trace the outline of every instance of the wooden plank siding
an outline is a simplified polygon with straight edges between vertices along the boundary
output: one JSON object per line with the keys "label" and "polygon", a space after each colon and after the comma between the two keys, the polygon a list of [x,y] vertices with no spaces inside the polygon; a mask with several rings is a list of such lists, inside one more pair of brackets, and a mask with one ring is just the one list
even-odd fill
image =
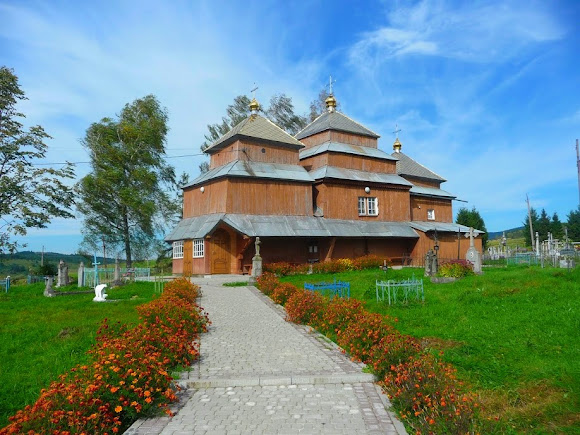
{"label": "wooden plank siding", "polygon": [[[325,218],[336,219],[362,220],[379,221],[410,221],[410,205],[408,189],[406,188],[401,189],[394,187],[391,188],[383,186],[378,187],[370,185],[372,191],[368,194],[364,192],[365,185],[361,184],[331,183],[324,182],[316,185],[316,205],[323,210]],[[358,197],[376,197],[378,200],[378,208],[379,212],[378,216],[359,216],[358,211]]]}
{"label": "wooden plank siding", "polygon": [[309,171],[313,170],[326,165],[350,169],[360,170],[370,172],[396,174],[396,162],[364,156],[333,152],[326,152],[300,160],[300,164]]}
{"label": "wooden plank siding", "polygon": [[191,239],[187,240],[184,240],[183,249],[183,263],[182,274],[187,276],[193,274],[193,267],[192,262],[193,258],[193,243]]}
{"label": "wooden plank siding", "polygon": [[299,164],[299,150],[287,148],[270,144],[251,143],[246,141],[237,140],[223,149],[210,156],[210,170],[219,167],[236,160],[271,163],[292,164]]}
{"label": "wooden plank siding", "polygon": [[229,179],[228,194],[226,209],[226,213],[269,215],[285,215],[312,216],[313,212],[312,199],[312,185],[308,183],[294,183],[271,180],[243,179]]}
{"label": "wooden plank siding", "polygon": [[449,199],[438,199],[411,195],[411,220],[420,221],[428,221],[427,212],[429,209],[433,209],[435,213],[435,217],[434,221],[439,222],[453,222],[452,201]]}
{"label": "wooden plank siding", "polygon": [[404,178],[412,183],[417,186],[438,188],[439,189],[442,182],[434,180],[427,180],[419,178],[406,175],[400,175]]}
{"label": "wooden plank siding", "polygon": [[193,187],[185,189],[183,195],[183,218],[215,213],[225,213],[228,194],[228,182],[225,178],[220,180],[211,181],[204,186],[204,192],[201,192],[200,187]]}
{"label": "wooden plank siding", "polygon": [[[465,259],[468,248],[470,243],[469,238],[465,238],[465,233],[461,233],[458,241],[457,233],[444,233],[438,232],[438,242],[439,246],[438,257],[443,260],[456,259]],[[426,254],[429,249],[434,249],[434,232],[424,233],[420,231],[416,231],[420,237],[413,249],[411,256],[416,264],[422,265]],[[474,239],[475,248],[482,253],[482,239],[479,237]],[[458,254],[459,247],[459,256]]]}
{"label": "wooden plank siding", "polygon": [[302,139],[300,140],[307,148],[327,142],[333,142],[350,144],[354,145],[365,146],[373,148],[378,148],[378,139],[344,132],[327,130]]}

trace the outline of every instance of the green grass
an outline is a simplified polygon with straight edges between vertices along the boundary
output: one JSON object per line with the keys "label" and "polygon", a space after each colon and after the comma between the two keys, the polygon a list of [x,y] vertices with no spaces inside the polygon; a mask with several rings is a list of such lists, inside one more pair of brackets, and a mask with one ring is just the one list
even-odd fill
{"label": "green grass", "polygon": [[[26,405],[34,403],[38,397],[41,389],[46,387],[61,374],[74,366],[87,360],[86,352],[95,340],[96,332],[102,320],[107,317],[110,322],[135,323],[139,320],[134,307],[153,299],[153,283],[137,282],[120,288],[106,289],[110,299],[118,302],[96,303],[91,301],[95,293],[60,296],[48,298],[43,296],[44,284],[12,286],[9,293],[0,292],[0,428],[5,425],[9,416]],[[72,291],[78,290],[75,285],[65,289]]]}
{"label": "green grass", "polygon": [[235,282],[231,282],[223,283],[223,286],[231,287],[235,287],[248,286],[250,282],[246,281],[237,281]]}
{"label": "green grass", "polygon": [[422,269],[408,269],[384,272],[370,271],[342,273],[334,275],[293,276],[282,279],[302,287],[304,282],[330,281],[335,278],[351,282],[351,297],[368,300],[368,309],[399,318],[398,327],[400,331],[423,339],[423,343],[435,351],[444,350],[444,359],[458,368],[458,373],[480,396],[484,406],[483,415],[492,418],[499,415],[500,420],[492,430],[504,433],[575,433],[580,422],[580,312],[580,267],[571,272],[562,269],[531,267],[487,268],[482,276],[471,276],[450,284],[433,284],[425,280],[425,302],[393,307],[375,301],[374,290],[375,279],[403,279],[411,276],[422,277]]}

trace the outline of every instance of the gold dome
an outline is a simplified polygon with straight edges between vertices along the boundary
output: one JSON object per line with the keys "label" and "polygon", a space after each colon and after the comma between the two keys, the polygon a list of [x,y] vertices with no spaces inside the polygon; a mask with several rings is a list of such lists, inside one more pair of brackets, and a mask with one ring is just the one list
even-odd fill
{"label": "gold dome", "polygon": [[329,112],[333,112],[336,108],[337,104],[336,100],[332,94],[331,94],[326,98],[325,103],[327,108]]}
{"label": "gold dome", "polygon": [[402,145],[398,138],[399,137],[397,137],[393,145],[393,148],[395,152],[399,152],[401,151]]}
{"label": "gold dome", "polygon": [[250,103],[249,107],[252,114],[257,114],[257,113],[260,108],[260,106],[258,102],[254,97]]}

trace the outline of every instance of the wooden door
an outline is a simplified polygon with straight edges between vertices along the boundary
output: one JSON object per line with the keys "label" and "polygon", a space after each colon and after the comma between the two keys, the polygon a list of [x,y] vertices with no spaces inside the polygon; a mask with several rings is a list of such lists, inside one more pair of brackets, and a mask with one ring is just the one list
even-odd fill
{"label": "wooden door", "polygon": [[193,271],[193,244],[192,240],[185,240],[183,248],[183,276],[188,276],[192,275]]}
{"label": "wooden door", "polygon": [[220,229],[216,231],[212,237],[212,250],[211,254],[212,272],[214,274],[230,274],[230,239],[229,234],[224,230]]}

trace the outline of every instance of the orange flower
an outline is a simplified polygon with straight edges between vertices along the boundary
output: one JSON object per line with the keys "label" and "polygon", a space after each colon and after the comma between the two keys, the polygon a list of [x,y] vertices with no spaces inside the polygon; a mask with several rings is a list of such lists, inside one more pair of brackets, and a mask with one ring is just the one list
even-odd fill
{"label": "orange flower", "polygon": [[123,409],[122,406],[118,406],[115,408],[115,412],[118,413],[120,413],[122,410]]}
{"label": "orange flower", "polygon": [[114,393],[119,390],[119,387],[111,387],[110,389],[111,393]]}
{"label": "orange flower", "polygon": [[144,393],[145,397],[149,397],[151,393],[149,392],[151,391],[145,391]]}
{"label": "orange flower", "polygon": [[148,403],[151,403],[152,401],[151,397],[148,397],[144,400]]}

